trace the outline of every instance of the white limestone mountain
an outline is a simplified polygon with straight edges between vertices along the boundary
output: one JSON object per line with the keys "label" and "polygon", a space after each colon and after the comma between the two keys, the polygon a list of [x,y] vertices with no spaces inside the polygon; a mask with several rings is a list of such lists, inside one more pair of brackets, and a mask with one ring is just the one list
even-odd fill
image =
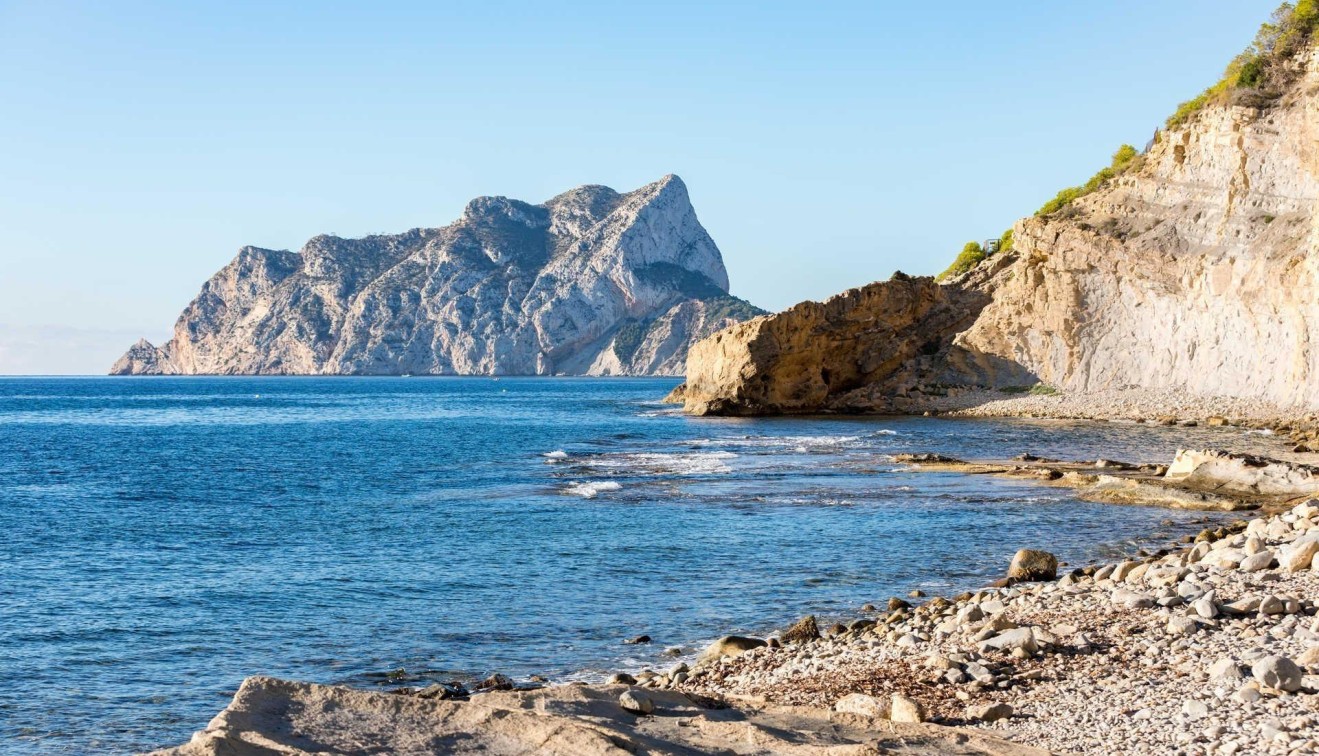
{"label": "white limestone mountain", "polygon": [[480,197],[470,202],[459,220],[448,226],[354,239],[318,235],[297,252],[246,247],[206,284],[176,322],[173,338],[159,348],[141,340],[113,365],[112,374],[380,374],[635,375],[680,374],[689,345],[724,327],[760,314],[757,308],[728,294],[728,278],[719,250],[697,218],[682,180],[672,175],[624,195],[598,184],[578,187],[537,206],[505,197]]}

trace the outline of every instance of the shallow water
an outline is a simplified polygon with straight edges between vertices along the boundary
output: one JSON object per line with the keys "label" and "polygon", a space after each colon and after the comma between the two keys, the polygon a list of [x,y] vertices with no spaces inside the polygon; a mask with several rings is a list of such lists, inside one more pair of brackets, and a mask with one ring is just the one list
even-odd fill
{"label": "shallow water", "polygon": [[[588,678],[659,661],[666,645],[692,649],[725,632],[762,633],[806,613],[853,617],[859,605],[918,587],[934,593],[973,587],[1002,574],[1016,548],[1043,547],[1076,564],[1192,531],[1203,514],[1079,502],[1068,491],[985,477],[914,472],[893,463],[890,454],[925,450],[966,458],[1005,457],[1025,451],[1058,458],[1166,461],[1179,446],[1228,446],[1269,452],[1274,440],[1229,429],[1183,429],[1115,424],[892,418],[693,419],[657,403],[676,381],[647,379],[86,378],[0,380],[0,734],[5,753],[121,753],[181,742],[223,707],[243,676],[260,673],[365,686],[411,684],[498,672]],[[621,639],[644,633],[656,638],[652,646],[624,646]]]}

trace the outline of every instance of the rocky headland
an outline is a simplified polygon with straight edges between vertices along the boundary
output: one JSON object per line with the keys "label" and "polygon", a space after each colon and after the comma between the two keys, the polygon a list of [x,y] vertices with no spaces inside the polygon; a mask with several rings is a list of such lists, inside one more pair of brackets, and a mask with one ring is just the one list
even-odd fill
{"label": "rocky headland", "polygon": [[[808,302],[722,331],[693,346],[689,354],[686,385],[672,397],[693,414],[747,415],[840,412],[979,411],[983,414],[1050,414],[1055,409],[1022,393],[1033,390],[1070,395],[1068,416],[1161,418],[1170,414],[1165,398],[1179,396],[1178,418],[1202,420],[1215,416],[1290,420],[1319,408],[1319,260],[1314,253],[1319,243],[1319,61],[1312,44],[1313,8],[1305,7],[1268,34],[1231,69],[1223,82],[1180,110],[1143,153],[1126,146],[1086,186],[1070,188],[993,243],[973,244],[940,280],[902,276],[850,290],[821,303]],[[1113,406],[1110,392],[1122,392],[1129,401]]]}
{"label": "rocky headland", "polygon": [[111,374],[350,375],[578,375],[680,375],[690,344],[726,326],[762,312],[730,294],[728,277],[718,248],[698,220],[682,180],[673,175],[624,195],[604,186],[584,185],[536,205],[499,196],[472,199],[460,219],[449,226],[355,239],[318,235],[297,252],[246,247],[209,281],[177,320],[172,340],[159,347],[140,340],[112,367]]}

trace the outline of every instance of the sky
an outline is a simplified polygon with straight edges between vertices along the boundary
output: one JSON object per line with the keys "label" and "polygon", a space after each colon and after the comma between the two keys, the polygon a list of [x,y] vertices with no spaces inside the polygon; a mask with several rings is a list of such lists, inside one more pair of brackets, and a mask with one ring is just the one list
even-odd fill
{"label": "sky", "polygon": [[139,336],[163,343],[184,305],[244,245],[294,249],[319,232],[350,236],[446,225],[477,195],[505,195],[537,203],[581,183],[605,184],[624,192],[674,172],[685,180],[698,215],[724,254],[734,293],[772,311],[903,272],[930,275],[946,267],[967,240],[994,237],[1064,187],[1085,181],[1123,142],[1142,147],[1174,107],[1211,84],[1278,3],[1272,0],[1110,0],[1101,3],[949,1],[938,3],[500,2],[84,2],[0,0],[0,277],[0,373],[101,374]]}

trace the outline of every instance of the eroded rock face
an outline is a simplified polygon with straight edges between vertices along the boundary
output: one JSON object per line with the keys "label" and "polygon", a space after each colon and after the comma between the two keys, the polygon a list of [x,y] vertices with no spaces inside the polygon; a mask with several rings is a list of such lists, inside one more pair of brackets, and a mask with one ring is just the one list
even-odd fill
{"label": "eroded rock face", "polygon": [[921,360],[946,351],[953,336],[967,326],[986,300],[976,292],[938,284],[931,278],[913,278],[897,273],[891,280],[847,291],[822,303],[806,301],[778,314],[759,317],[724,330],[693,346],[689,352],[686,382],[680,394],[688,413],[738,415],[806,413],[824,409],[872,408],[876,399],[871,393],[859,396],[852,392],[897,390]]}
{"label": "eroded rock face", "polygon": [[[888,411],[910,394],[938,395],[963,388],[1026,388],[1038,382],[1076,393],[1132,388],[1267,401],[1284,409],[1319,408],[1319,222],[1319,61],[1309,52],[1292,61],[1300,75],[1283,97],[1265,110],[1236,106],[1209,107],[1178,128],[1162,131],[1137,168],[1053,215],[1018,221],[1013,251],[992,256],[936,293],[932,282],[887,282],[852,290],[822,304],[810,303],[718,333],[691,349],[683,401],[692,413],[752,414],[836,410]],[[969,317],[930,318],[941,301]]]}
{"label": "eroded rock face", "polygon": [[742,754],[788,753],[803,756],[850,753],[886,753],[927,756],[938,754],[1037,756],[1045,751],[1014,744],[977,731],[923,724],[891,724],[878,731],[869,719],[837,722],[831,712],[800,707],[742,709],[706,707],[675,691],[647,690],[643,694],[656,716],[638,716],[623,705],[624,686],[559,686],[533,691],[510,691],[481,694],[468,701],[437,700],[256,677],[246,679],[230,705],[184,745],[156,752],[155,756],[223,756],[326,753],[354,756],[385,753],[414,756],[460,753],[584,756],[713,753]]}
{"label": "eroded rock face", "polygon": [[1319,197],[1319,101],[1319,66],[1311,55],[1295,62],[1306,71],[1278,106],[1264,112],[1240,106],[1209,109],[1183,127],[1161,132],[1140,169],[1054,215],[1017,223],[1015,257],[980,283],[994,298],[974,325],[957,340],[966,349],[1016,362],[1052,385],[1078,391],[1124,387],[1183,388],[1199,394],[1263,398],[1284,406],[1319,406],[1319,352],[1311,344],[1319,335],[1319,238],[1315,210]]}
{"label": "eroded rock face", "polygon": [[1165,472],[1168,479],[1220,490],[1270,495],[1313,495],[1319,492],[1319,469],[1312,466],[1216,450],[1194,450],[1184,449],[1178,451],[1173,462]]}
{"label": "eroded rock face", "polygon": [[209,281],[177,321],[172,340],[158,348],[140,341],[111,369],[113,374],[678,374],[690,344],[719,329],[760,312],[728,294],[728,278],[718,248],[698,220],[681,179],[671,176],[624,195],[602,186],[583,186],[536,205],[501,197],[478,197],[451,226],[357,239],[317,236],[296,253],[248,247]]}

